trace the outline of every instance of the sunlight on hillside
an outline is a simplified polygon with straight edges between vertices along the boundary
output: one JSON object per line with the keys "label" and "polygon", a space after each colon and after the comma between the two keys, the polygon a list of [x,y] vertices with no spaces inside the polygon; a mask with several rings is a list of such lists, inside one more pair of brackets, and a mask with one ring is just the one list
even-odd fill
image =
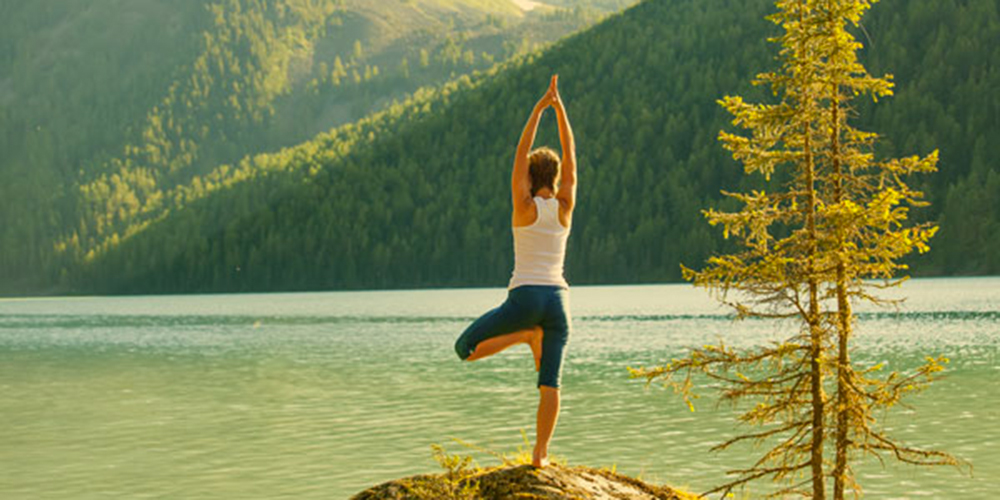
{"label": "sunlight on hillside", "polygon": [[516,5],[520,8],[525,11],[531,11],[543,5],[542,3],[531,0],[513,0]]}

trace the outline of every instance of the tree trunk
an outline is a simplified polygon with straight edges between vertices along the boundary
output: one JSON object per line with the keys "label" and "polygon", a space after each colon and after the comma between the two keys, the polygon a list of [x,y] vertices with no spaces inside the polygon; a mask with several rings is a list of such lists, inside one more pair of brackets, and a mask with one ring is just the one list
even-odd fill
{"label": "tree trunk", "polygon": [[[808,253],[809,318],[807,319],[810,331],[810,363],[812,426],[810,461],[814,500],[825,500],[825,480],[823,468],[825,400],[821,359],[823,352],[823,333],[820,319],[818,289],[818,280],[816,275],[817,233],[815,217],[816,209],[816,199],[814,161],[811,142],[812,128],[811,123],[807,119],[805,126],[803,150],[805,157],[807,203],[806,223],[810,246]],[[802,108],[808,112],[814,105],[807,82],[803,89]],[[798,14],[801,27],[804,19],[804,3],[800,1]],[[804,41],[800,41],[799,52],[805,52]]]}
{"label": "tree trunk", "polygon": [[809,251],[808,264],[809,311],[810,347],[811,408],[812,412],[811,465],[813,489],[813,498],[820,500],[825,499],[825,490],[823,466],[824,416],[825,397],[823,387],[821,360],[823,353],[823,334],[820,318],[815,256],[817,252],[815,219],[816,199],[813,157],[810,144],[811,126],[807,124],[804,148],[806,157],[806,187],[808,195],[806,222],[811,247]]}
{"label": "tree trunk", "polygon": [[[847,470],[848,454],[850,446],[848,434],[851,416],[856,402],[851,399],[849,380],[851,376],[849,353],[849,340],[851,332],[852,311],[847,292],[846,264],[844,254],[838,253],[836,269],[837,323],[838,354],[837,371],[836,421],[834,481],[834,500],[843,500],[847,482]],[[834,83],[831,98],[832,125],[831,130],[831,152],[834,187],[834,203],[838,204],[844,201],[844,195],[839,135],[840,130],[839,89]],[[835,230],[838,248],[843,249],[845,245],[844,229],[838,226]]]}
{"label": "tree trunk", "polygon": [[[823,387],[821,360],[823,353],[823,333],[820,321],[818,289],[815,266],[816,241],[815,214],[816,198],[814,184],[814,176],[811,152],[807,152],[807,179],[808,201],[807,227],[812,244],[808,266],[809,309],[810,351],[811,404],[812,414],[811,467],[814,499],[823,500],[825,496],[823,465],[824,418],[825,397]],[[811,127],[807,127],[807,134],[811,132]],[[807,151],[809,146],[809,138],[806,142]]]}

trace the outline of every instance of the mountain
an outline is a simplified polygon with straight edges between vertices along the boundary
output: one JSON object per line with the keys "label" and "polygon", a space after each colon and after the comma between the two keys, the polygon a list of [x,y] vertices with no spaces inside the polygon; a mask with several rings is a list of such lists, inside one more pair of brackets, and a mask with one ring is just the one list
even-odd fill
{"label": "mountain", "polygon": [[[373,115],[277,153],[246,157],[234,166],[222,166],[175,193],[179,202],[168,211],[129,226],[75,264],[66,264],[66,291],[120,293],[503,285],[510,271],[509,170],[517,138],[529,111],[552,73],[558,73],[577,138],[580,176],[579,201],[567,259],[567,276],[571,283],[659,282],[679,279],[678,264],[696,265],[726,243],[700,216],[701,208],[724,205],[719,190],[744,188],[752,184],[716,142],[718,130],[732,128],[715,100],[730,93],[761,101],[769,96],[748,84],[755,73],[773,68],[777,47],[764,41],[778,29],[764,18],[774,9],[767,0],[647,0],[549,48],[425,91]],[[941,172],[919,180],[933,204],[913,215],[920,220],[940,220],[942,228],[928,255],[914,261],[914,269],[926,274],[979,274],[1000,272],[1000,260],[991,249],[998,241],[1000,170],[995,163],[1000,147],[994,140],[1000,127],[1000,46],[993,43],[1000,31],[1000,19],[993,1],[941,2],[879,2],[858,28],[866,64],[873,74],[895,73],[896,96],[857,107],[856,124],[883,134],[877,153],[895,157],[941,149]],[[537,144],[558,144],[553,120],[546,118]]]}
{"label": "mountain", "polygon": [[108,241],[128,225],[159,216],[172,207],[176,188],[190,185],[194,179],[243,156],[297,144],[322,131],[357,120],[427,85],[433,86],[551,42],[593,23],[617,4],[604,0],[588,0],[566,9],[543,3],[526,10],[512,0],[203,0],[195,2],[72,0],[61,2],[5,2],[0,9],[0,292],[14,293],[48,288],[60,280],[60,272]]}

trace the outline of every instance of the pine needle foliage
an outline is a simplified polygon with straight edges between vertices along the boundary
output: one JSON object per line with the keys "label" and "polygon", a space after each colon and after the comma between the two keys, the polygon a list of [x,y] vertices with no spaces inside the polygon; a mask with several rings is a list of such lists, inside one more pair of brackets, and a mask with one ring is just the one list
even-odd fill
{"label": "pine needle foliage", "polygon": [[758,429],[724,441],[717,450],[745,441],[768,446],[752,465],[732,472],[736,478],[706,493],[729,494],[735,487],[766,477],[782,484],[771,496],[795,494],[818,499],[826,498],[828,483],[833,482],[833,499],[842,500],[848,492],[859,498],[862,491],[851,464],[866,456],[892,456],[904,462],[923,465],[962,464],[948,453],[913,448],[893,439],[879,426],[882,412],[898,404],[906,394],[924,388],[943,371],[946,357],[928,357],[925,365],[906,373],[883,373],[880,366],[862,369],[852,364],[850,354],[854,320],[853,305],[862,301],[890,307],[897,302],[879,296],[879,290],[899,285],[907,268],[900,260],[914,251],[924,253],[938,228],[932,224],[907,224],[910,208],[927,206],[922,193],[906,184],[911,174],[936,172],[937,150],[924,157],[877,160],[873,151],[878,134],[853,127],[849,122],[858,115],[852,101],[864,95],[876,99],[892,95],[892,76],[872,77],[856,57],[862,46],[851,33],[874,2],[869,0],[779,0],[771,19],[784,33],[770,41],[780,44],[780,69],[758,75],[753,83],[771,87],[776,103],[748,103],[738,96],[728,96],[718,101],[733,117],[732,124],[750,132],[746,135],[722,131],[718,138],[749,175],[762,175],[766,189],[724,194],[736,200],[741,210],[728,212],[711,209],[703,211],[709,222],[738,243],[737,252],[710,257],[704,270],[682,267],[684,278],[708,290],[735,310],[738,318],[777,318],[797,325],[794,334],[775,344],[742,350],[709,344],[661,367],[632,369],[633,376],[668,383],[691,403],[695,375],[702,374],[720,384],[722,401],[750,403],[739,420]]}

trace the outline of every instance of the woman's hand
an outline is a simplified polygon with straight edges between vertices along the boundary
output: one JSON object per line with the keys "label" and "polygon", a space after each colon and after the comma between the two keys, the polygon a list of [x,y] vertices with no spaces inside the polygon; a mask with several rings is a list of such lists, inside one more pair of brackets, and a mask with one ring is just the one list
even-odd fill
{"label": "woman's hand", "polygon": [[549,88],[547,94],[551,99],[551,106],[554,106],[562,101],[558,91],[558,74],[554,74],[551,79]]}
{"label": "woman's hand", "polygon": [[547,107],[553,106],[553,101],[548,91],[542,97],[537,103],[534,110],[535,113],[540,115]]}
{"label": "woman's hand", "polygon": [[546,92],[539,101],[536,106],[536,112],[541,112],[548,107],[555,107],[560,101],[557,85],[558,75],[553,75],[548,88]]}

